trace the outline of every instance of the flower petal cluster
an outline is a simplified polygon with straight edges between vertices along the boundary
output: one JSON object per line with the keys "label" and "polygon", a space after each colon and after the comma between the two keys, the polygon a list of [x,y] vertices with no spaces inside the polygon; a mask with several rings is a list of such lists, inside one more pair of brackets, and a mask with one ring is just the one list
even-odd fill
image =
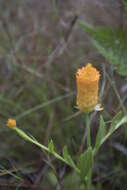
{"label": "flower petal cluster", "polygon": [[98,102],[98,83],[100,78],[100,74],[98,70],[91,65],[93,64],[88,64],[80,69],[79,68],[76,74],[77,90],[77,105],[78,109],[83,112],[88,113],[94,110],[94,109]]}

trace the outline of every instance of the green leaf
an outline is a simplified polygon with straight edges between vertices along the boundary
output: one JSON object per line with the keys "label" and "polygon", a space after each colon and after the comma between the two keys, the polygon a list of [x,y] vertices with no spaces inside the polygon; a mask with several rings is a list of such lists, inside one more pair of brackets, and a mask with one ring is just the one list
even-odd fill
{"label": "green leaf", "polygon": [[126,123],[127,123],[127,115],[125,116],[115,125],[114,130],[115,131],[116,130],[122,125]]}
{"label": "green leaf", "polygon": [[121,118],[122,114],[122,112],[120,112],[114,117],[113,118],[111,122],[111,125],[109,131],[109,132],[113,132],[117,124]]}
{"label": "green leaf", "polygon": [[96,138],[95,145],[95,151],[97,151],[101,144],[101,140],[104,138],[106,130],[105,122],[104,121],[102,115],[100,117],[100,123],[98,131]]}
{"label": "green leaf", "polygon": [[68,164],[69,165],[73,168],[76,168],[75,164],[68,152],[67,147],[65,145],[63,151],[63,156],[66,161]]}
{"label": "green leaf", "polygon": [[80,175],[82,180],[84,180],[86,176],[87,176],[90,169],[91,167],[92,169],[93,159],[93,154],[91,146],[90,148],[88,148],[85,152],[81,154],[78,160],[78,167],[80,170]]}
{"label": "green leaf", "polygon": [[95,30],[87,24],[86,24],[83,22],[79,20],[77,22],[84,30],[85,28],[85,31],[92,35],[93,34],[95,34]]}
{"label": "green leaf", "polygon": [[48,148],[50,153],[54,153],[54,144],[52,139],[51,139],[48,145]]}
{"label": "green leaf", "polygon": [[108,60],[110,64],[113,64],[114,68],[119,74],[123,76],[127,76],[127,34],[125,30],[120,28],[116,28],[112,29],[112,28],[101,27],[97,27],[94,29],[91,27],[85,24],[80,21],[77,22],[81,25],[79,26],[83,27],[92,37],[92,41],[93,43],[101,54]]}
{"label": "green leaf", "polygon": [[127,123],[127,115],[125,116],[121,119],[121,120],[116,123],[116,125],[114,125],[112,132],[110,129],[107,135],[102,139],[101,144],[102,145],[110,136],[110,135],[122,125],[126,123]]}
{"label": "green leaf", "polygon": [[56,177],[54,173],[51,171],[49,171],[48,176],[49,180],[52,186],[53,184],[54,186],[57,185],[58,182]]}
{"label": "green leaf", "polygon": [[127,11],[127,0],[122,0],[122,2],[124,6],[124,10]]}

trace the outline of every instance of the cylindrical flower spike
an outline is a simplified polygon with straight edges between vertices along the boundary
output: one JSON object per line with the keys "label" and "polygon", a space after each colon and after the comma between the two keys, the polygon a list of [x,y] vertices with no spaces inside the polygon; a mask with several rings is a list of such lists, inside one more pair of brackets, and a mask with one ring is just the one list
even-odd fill
{"label": "cylindrical flower spike", "polygon": [[91,111],[95,110],[95,106],[97,105],[98,101],[98,84],[100,77],[100,73],[90,64],[88,64],[80,69],[79,68],[76,74],[77,86],[77,107],[78,107],[80,111],[87,113],[91,112]]}
{"label": "cylindrical flower spike", "polygon": [[16,120],[12,119],[8,119],[8,121],[6,125],[7,125],[7,127],[14,129],[16,126]]}

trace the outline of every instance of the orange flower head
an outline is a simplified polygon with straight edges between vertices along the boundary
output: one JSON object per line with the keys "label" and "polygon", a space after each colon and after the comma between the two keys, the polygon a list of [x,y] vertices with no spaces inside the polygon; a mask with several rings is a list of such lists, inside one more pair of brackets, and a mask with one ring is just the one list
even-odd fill
{"label": "orange flower head", "polygon": [[12,128],[12,129],[16,127],[16,120],[12,119],[8,119],[8,121],[6,125],[8,126],[6,127]]}
{"label": "orange flower head", "polygon": [[100,74],[99,71],[90,64],[88,64],[80,69],[79,68],[76,74],[77,88],[77,107],[83,112],[88,113],[94,110],[96,105],[97,105],[98,101],[98,83],[100,78]]}

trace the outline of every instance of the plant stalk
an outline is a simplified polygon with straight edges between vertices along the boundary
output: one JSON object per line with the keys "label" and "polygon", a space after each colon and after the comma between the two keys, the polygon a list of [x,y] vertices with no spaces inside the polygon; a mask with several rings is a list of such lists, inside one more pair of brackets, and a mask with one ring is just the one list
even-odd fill
{"label": "plant stalk", "polygon": [[[91,142],[90,129],[90,121],[89,116],[90,115],[86,114],[86,121],[85,119],[86,123],[86,129],[87,143],[87,147],[90,148],[91,146]],[[92,178],[91,180],[92,176],[92,168],[90,168],[89,172],[87,177],[88,177],[87,181],[86,182],[87,186],[87,190],[91,190],[92,182]]]}

